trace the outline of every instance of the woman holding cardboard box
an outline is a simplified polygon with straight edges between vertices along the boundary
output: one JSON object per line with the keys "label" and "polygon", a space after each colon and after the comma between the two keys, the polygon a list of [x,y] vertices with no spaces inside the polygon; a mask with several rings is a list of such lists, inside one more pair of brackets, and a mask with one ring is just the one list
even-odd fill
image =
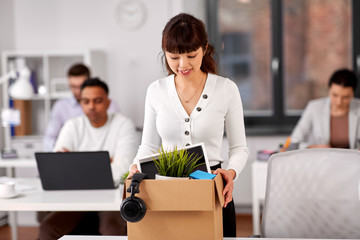
{"label": "woman holding cardboard box", "polygon": [[[181,147],[203,142],[205,145],[210,165],[215,174],[221,174],[226,183],[223,193],[225,198],[223,221],[225,237],[236,237],[235,211],[232,199],[233,181],[237,179],[247,160],[248,152],[245,135],[242,104],[238,88],[233,81],[216,75],[216,66],[213,58],[214,48],[209,44],[204,23],[191,15],[182,13],[172,18],[166,25],[163,31],[162,38],[163,59],[169,76],[151,83],[147,91],[142,142],[130,171],[131,175],[138,171],[137,167],[138,159],[153,154],[162,144],[164,148],[171,149],[175,146]],[[225,127],[229,144],[229,155],[226,169],[220,168],[224,160],[221,156],[221,151],[224,132]]]}

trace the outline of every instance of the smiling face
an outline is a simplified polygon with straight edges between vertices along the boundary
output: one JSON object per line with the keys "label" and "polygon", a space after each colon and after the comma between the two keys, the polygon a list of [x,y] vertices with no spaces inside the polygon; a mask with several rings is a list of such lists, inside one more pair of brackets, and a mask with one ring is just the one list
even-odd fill
{"label": "smiling face", "polygon": [[104,89],[98,86],[86,86],[81,92],[81,96],[80,103],[85,114],[88,118],[93,127],[101,127],[106,123],[107,119],[107,110],[110,104],[110,100],[108,99],[108,95]]}
{"label": "smiling face", "polygon": [[190,78],[188,77],[196,76],[202,72],[200,68],[203,60],[204,52],[202,48],[201,47],[195,51],[191,51],[193,52],[178,54],[180,53],[173,53],[166,51],[165,52],[166,60],[169,66],[174,73],[178,76],[182,78]]}
{"label": "smiling face", "polygon": [[331,102],[331,110],[334,111],[348,111],[350,104],[351,101],[354,96],[354,92],[352,87],[344,87],[340,85],[336,84],[332,84],[329,89],[329,95]]}

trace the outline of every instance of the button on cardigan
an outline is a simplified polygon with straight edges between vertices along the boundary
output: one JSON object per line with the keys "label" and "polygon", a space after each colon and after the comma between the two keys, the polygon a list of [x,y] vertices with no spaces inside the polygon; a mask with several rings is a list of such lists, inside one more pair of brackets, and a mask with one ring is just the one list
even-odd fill
{"label": "button on cardigan", "polygon": [[222,143],[225,128],[229,145],[227,168],[235,170],[237,179],[239,174],[245,165],[248,155],[248,150],[246,142],[242,104],[238,88],[235,83],[228,79],[209,73],[202,93],[193,111],[189,116],[183,107],[177,94],[173,75],[158,80],[152,83],[148,88],[146,98],[142,142],[140,146],[136,157],[134,163],[138,164],[138,159],[148,156],[157,152],[162,143],[164,148],[170,150],[176,146],[180,148],[189,144],[204,143],[211,167],[225,161],[221,156]]}

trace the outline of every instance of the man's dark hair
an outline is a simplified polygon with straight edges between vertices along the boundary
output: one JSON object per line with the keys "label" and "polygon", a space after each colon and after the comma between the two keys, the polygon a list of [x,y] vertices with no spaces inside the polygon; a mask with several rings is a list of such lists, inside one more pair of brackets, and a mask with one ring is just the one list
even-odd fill
{"label": "man's dark hair", "polygon": [[88,67],[81,63],[77,63],[79,64],[72,65],[68,71],[68,77],[73,76],[86,76],[88,78],[92,77],[90,71]]}
{"label": "man's dark hair", "polygon": [[355,92],[357,85],[358,80],[356,75],[353,71],[346,69],[342,69],[335,71],[330,78],[328,85],[329,87],[330,88],[332,84],[336,84],[341,86],[344,87],[352,87],[353,91]]}
{"label": "man's dark hair", "polygon": [[86,80],[85,80],[81,86],[81,88],[80,86],[81,92],[84,88],[89,87],[93,87],[95,86],[100,87],[108,94],[109,94],[109,90],[107,84],[98,78],[90,78]]}

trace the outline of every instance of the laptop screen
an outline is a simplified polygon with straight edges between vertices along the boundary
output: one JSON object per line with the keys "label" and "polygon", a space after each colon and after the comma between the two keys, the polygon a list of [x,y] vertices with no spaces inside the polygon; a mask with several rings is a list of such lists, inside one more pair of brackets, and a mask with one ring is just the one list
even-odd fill
{"label": "laptop screen", "polygon": [[106,151],[98,151],[94,152],[39,152],[35,153],[35,156],[40,177],[43,189],[46,190],[78,190],[101,189],[111,189],[115,188],[111,170],[109,153]]}

